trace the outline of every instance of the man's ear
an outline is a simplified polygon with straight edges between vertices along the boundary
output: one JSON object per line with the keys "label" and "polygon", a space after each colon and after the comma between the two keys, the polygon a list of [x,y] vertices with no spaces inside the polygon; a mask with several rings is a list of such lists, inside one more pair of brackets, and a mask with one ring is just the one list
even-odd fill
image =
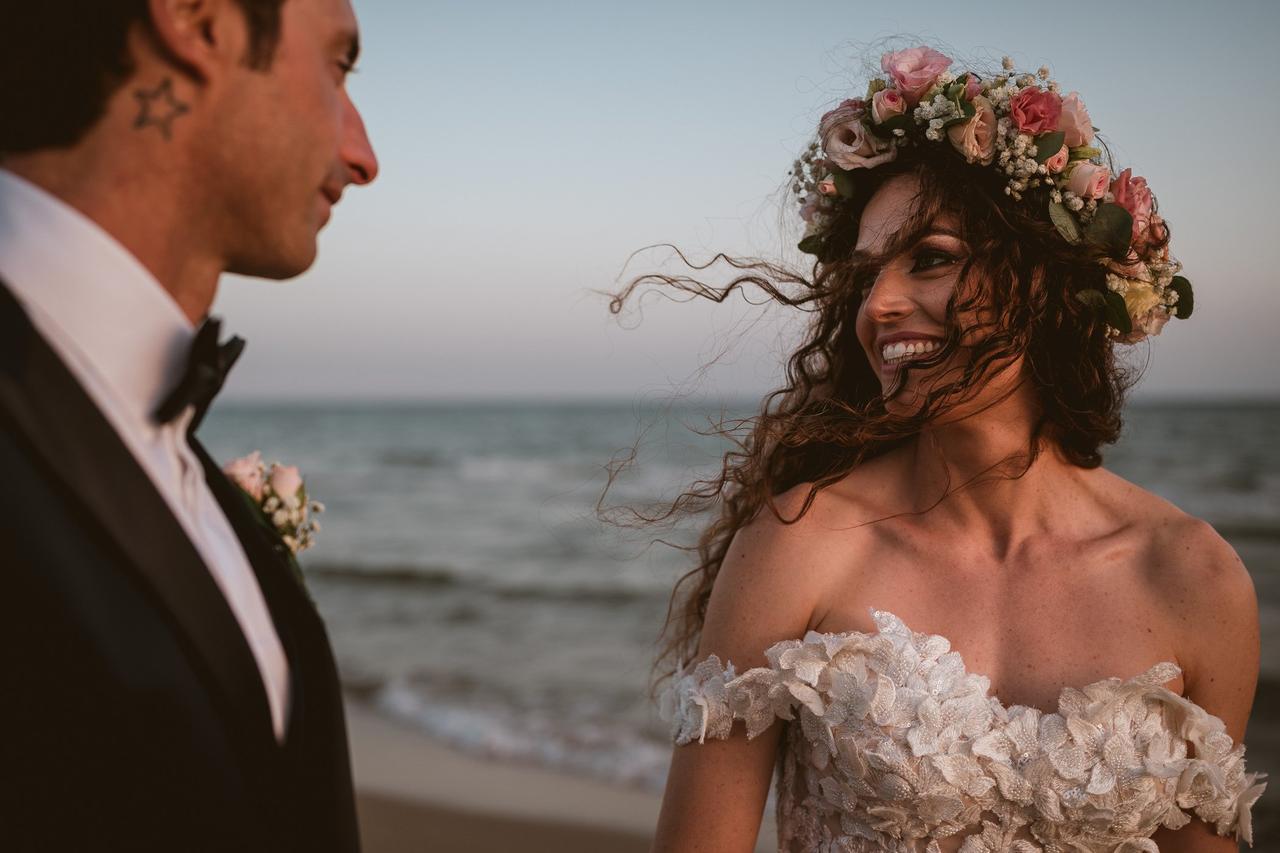
{"label": "man's ear", "polygon": [[248,26],[242,10],[231,0],[148,0],[152,35],[163,55],[200,81],[205,82],[234,66],[243,62],[248,50]]}

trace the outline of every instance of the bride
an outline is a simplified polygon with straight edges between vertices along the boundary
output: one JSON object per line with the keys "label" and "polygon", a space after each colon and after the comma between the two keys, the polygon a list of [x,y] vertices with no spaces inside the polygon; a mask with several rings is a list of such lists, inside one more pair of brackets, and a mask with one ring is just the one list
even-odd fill
{"label": "bride", "polygon": [[1168,251],[1169,232],[1142,177],[1112,172],[1082,100],[1040,72],[953,73],[950,59],[927,47],[884,55],[884,77],[822,118],[818,137],[791,173],[807,230],[800,249],[817,256],[810,277],[760,262],[735,262],[742,275],[724,290],[685,277],[644,277],[719,300],[747,284],[812,315],[806,338],[788,362],[788,386],[770,397],[743,448],[726,456],[722,475],[690,493],[719,507],[667,626],[669,659],[676,670],[663,702],[677,739],[654,848],[661,851],[751,851],[776,770],[779,846],[783,851],[1226,851],[1251,838],[1249,811],[1265,786],[1244,768],[1243,739],[1259,667],[1257,608],[1250,577],[1230,547],[1207,525],[1100,467],[1102,447],[1118,439],[1122,394],[1131,382],[1117,351],[1192,313],[1192,289]]}

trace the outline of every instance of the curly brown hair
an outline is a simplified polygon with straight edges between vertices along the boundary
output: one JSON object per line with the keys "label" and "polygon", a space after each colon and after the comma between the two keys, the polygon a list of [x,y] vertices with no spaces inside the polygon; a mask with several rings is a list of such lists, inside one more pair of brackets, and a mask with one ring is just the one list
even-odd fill
{"label": "curly brown hair", "polygon": [[[862,462],[910,440],[939,415],[974,400],[998,372],[1021,362],[1020,383],[1032,386],[1039,413],[1026,454],[992,469],[999,476],[1020,476],[1043,449],[1050,446],[1075,465],[1091,469],[1102,464],[1101,448],[1120,437],[1122,400],[1136,373],[1117,358],[1105,317],[1076,294],[1105,289],[1104,248],[1067,244],[1048,217],[1047,199],[1031,193],[1021,202],[1010,199],[996,170],[966,163],[949,145],[904,147],[894,162],[856,173],[857,194],[842,206],[823,254],[807,275],[780,264],[718,256],[689,275],[648,274],[634,279],[613,298],[609,310],[618,314],[637,291],[657,286],[720,302],[745,289],[756,288],[774,302],[810,313],[803,340],[786,362],[785,386],[765,396],[758,415],[716,430],[734,443],[716,475],[694,484],[651,521],[692,513],[718,513],[696,544],[697,566],[679,580],[671,596],[658,665],[667,674],[695,655],[713,585],[734,535],[765,510],[792,524],[806,513],[821,490],[843,479]],[[911,248],[943,213],[952,216],[969,251],[947,310],[947,336],[940,350],[904,368],[932,372],[925,392],[908,407],[886,406],[898,390],[884,391],[855,336],[855,321],[867,287],[885,261]],[[906,225],[876,257],[854,251],[863,209],[880,186],[903,175],[919,181],[915,208]],[[784,519],[774,499],[802,484],[807,494],[798,513]],[[717,263],[729,264],[734,278],[722,287],[705,284],[697,276]],[[951,359],[963,346],[966,358]]]}

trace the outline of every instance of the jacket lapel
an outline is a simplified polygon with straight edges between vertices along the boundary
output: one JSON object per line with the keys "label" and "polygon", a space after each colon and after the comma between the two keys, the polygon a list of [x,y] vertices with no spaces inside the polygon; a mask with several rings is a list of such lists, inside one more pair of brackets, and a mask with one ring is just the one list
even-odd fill
{"label": "jacket lapel", "polygon": [[37,332],[9,290],[0,281],[0,420],[26,439],[32,451],[113,542],[171,617],[175,632],[185,639],[198,670],[204,672],[214,694],[222,699],[241,732],[274,745],[265,688],[248,644],[216,582],[160,494],[106,419],[51,348]]}

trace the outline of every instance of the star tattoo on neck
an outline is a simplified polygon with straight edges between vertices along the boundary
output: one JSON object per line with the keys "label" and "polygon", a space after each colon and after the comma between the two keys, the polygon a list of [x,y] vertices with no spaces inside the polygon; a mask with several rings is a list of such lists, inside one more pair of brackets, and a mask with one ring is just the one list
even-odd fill
{"label": "star tattoo on neck", "polygon": [[135,90],[134,94],[139,103],[140,113],[134,123],[134,129],[144,129],[151,126],[158,127],[166,141],[171,138],[171,125],[174,120],[189,111],[190,107],[175,97],[171,78],[166,77],[162,83],[154,90],[140,89]]}

